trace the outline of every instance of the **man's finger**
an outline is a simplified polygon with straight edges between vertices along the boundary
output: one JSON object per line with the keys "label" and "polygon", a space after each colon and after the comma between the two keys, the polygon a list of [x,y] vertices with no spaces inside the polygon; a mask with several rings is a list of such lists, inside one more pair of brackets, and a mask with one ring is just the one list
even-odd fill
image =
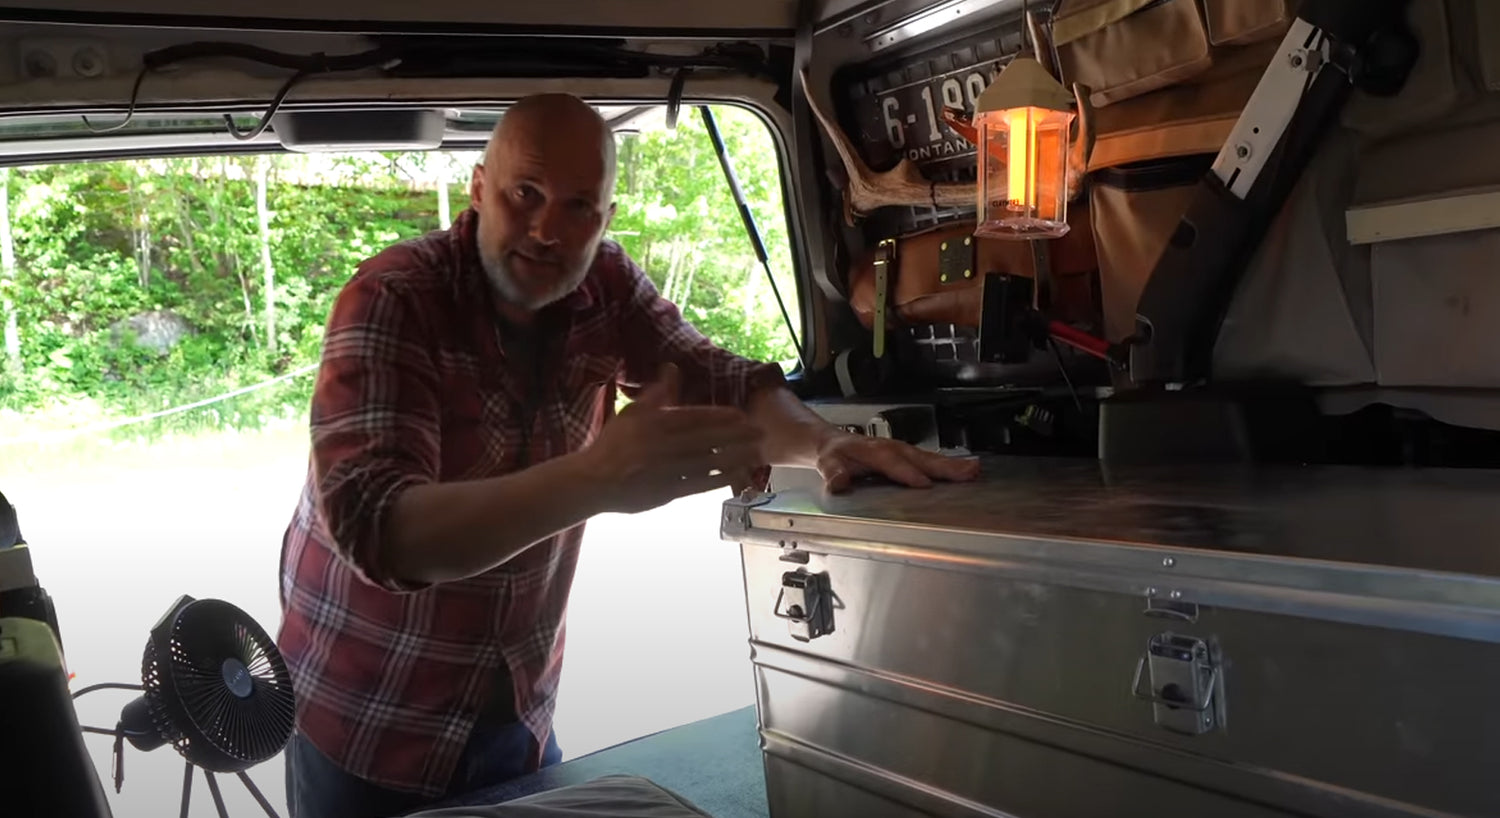
{"label": "man's finger", "polygon": [[932,485],[932,479],[923,469],[906,457],[900,448],[895,446],[876,446],[866,459],[866,464],[893,480],[915,488],[925,488]]}
{"label": "man's finger", "polygon": [[980,472],[980,466],[978,458],[962,457],[955,457],[913,447],[908,452],[908,458],[914,460],[925,473],[934,478],[957,482],[969,481],[977,478]]}
{"label": "man's finger", "polygon": [[733,472],[721,471],[716,473],[693,474],[681,477],[679,483],[679,491],[677,496],[682,497],[694,495],[731,485],[735,478]]}
{"label": "man's finger", "polygon": [[747,468],[730,469],[730,478],[729,486],[734,495],[738,496],[748,489],[759,487],[755,478],[757,469]]}
{"label": "man's finger", "polygon": [[764,439],[764,433],[757,427],[744,423],[722,423],[678,425],[669,417],[663,422],[671,424],[669,428],[661,429],[654,445],[653,456],[665,458],[706,458],[727,452],[760,452]]}
{"label": "man's finger", "polygon": [[676,473],[705,473],[711,470],[727,471],[752,470],[761,465],[762,457],[758,441],[714,445],[691,450],[674,452],[657,458],[662,469]]}
{"label": "man's finger", "polygon": [[676,405],[680,397],[680,372],[674,363],[666,363],[660,368],[657,379],[646,387],[633,402],[645,408],[659,409]]}
{"label": "man's finger", "polygon": [[915,488],[931,487],[932,481],[922,469],[904,457],[898,447],[870,442],[864,442],[857,446],[850,446],[840,452],[826,463],[819,463],[819,469],[825,479],[825,486],[831,491],[836,493],[845,489],[859,473],[875,472],[893,481]]}
{"label": "man's finger", "polygon": [[830,466],[823,472],[825,480],[825,489],[829,492],[835,494],[843,493],[849,490],[855,475],[839,458],[836,463]]}

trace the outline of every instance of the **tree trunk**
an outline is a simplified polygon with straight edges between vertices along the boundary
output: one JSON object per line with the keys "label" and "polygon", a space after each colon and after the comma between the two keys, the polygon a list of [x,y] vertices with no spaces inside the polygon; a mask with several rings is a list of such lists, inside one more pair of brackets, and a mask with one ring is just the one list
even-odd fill
{"label": "tree trunk", "polygon": [[[10,219],[9,203],[10,181],[11,176],[9,168],[0,168],[0,280],[12,285],[16,279],[16,269]],[[17,313],[7,286],[5,295],[0,298],[0,310],[4,315],[4,346],[7,366],[14,372],[20,369],[20,340]]]}
{"label": "tree trunk", "polygon": [[677,285],[682,256],[684,255],[684,249],[682,243],[674,239],[671,243],[667,272],[664,283],[662,295],[667,301],[672,301]]}
{"label": "tree trunk", "polygon": [[215,180],[214,193],[209,198],[213,224],[213,239],[225,249],[217,253],[219,273],[232,272],[238,280],[242,297],[245,326],[249,329],[253,346],[260,347],[259,334],[248,283],[234,247],[232,229],[234,224],[226,222],[224,197],[229,157],[221,155],[219,159],[219,172]]}
{"label": "tree trunk", "polygon": [[685,311],[686,306],[691,298],[691,292],[695,276],[698,266],[695,259],[690,259],[685,280],[678,298],[673,303],[677,305],[680,309]]}
{"label": "tree trunk", "polygon": [[258,154],[255,166],[256,194],[256,204],[259,228],[261,265],[263,273],[263,286],[267,348],[274,354],[277,348],[275,299],[276,293],[275,273],[272,259],[267,200],[268,175],[270,162],[268,154]]}
{"label": "tree trunk", "polygon": [[129,195],[131,203],[132,221],[132,234],[138,270],[138,283],[141,288],[147,288],[150,284],[152,260],[149,221],[149,208],[151,197],[149,193],[143,196],[138,192],[137,181],[148,179],[148,170],[145,161],[138,161],[135,168],[135,178],[129,182]]}
{"label": "tree trunk", "polygon": [[449,157],[445,154],[439,153],[434,156],[436,163],[436,176],[440,227],[445,230],[451,226],[449,191]]}
{"label": "tree trunk", "polygon": [[[202,261],[197,255],[197,248],[193,237],[198,230],[198,225],[192,220],[189,203],[180,186],[174,182],[171,189],[175,215],[183,243],[183,249],[187,255],[189,265],[196,279],[203,279],[204,269]],[[193,179],[199,178],[198,159],[192,159],[189,174]],[[181,178],[175,172],[165,178]]]}
{"label": "tree trunk", "polygon": [[622,152],[623,156],[624,176],[625,190],[627,194],[633,196],[637,193],[636,178],[637,154],[637,136],[627,136],[623,139]]}

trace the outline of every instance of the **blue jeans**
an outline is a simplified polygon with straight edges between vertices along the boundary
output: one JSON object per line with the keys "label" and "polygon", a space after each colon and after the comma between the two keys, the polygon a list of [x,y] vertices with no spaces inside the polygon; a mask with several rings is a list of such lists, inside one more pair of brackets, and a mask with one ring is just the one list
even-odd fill
{"label": "blue jeans", "polygon": [[[418,810],[430,804],[503,783],[526,774],[533,738],[525,725],[515,724],[478,726],[462,752],[447,792],[436,798],[380,787],[345,771],[317,749],[301,733],[295,733],[285,749],[288,818],[391,818]],[[562,755],[553,733],[549,738],[541,763],[545,767],[559,763]]]}

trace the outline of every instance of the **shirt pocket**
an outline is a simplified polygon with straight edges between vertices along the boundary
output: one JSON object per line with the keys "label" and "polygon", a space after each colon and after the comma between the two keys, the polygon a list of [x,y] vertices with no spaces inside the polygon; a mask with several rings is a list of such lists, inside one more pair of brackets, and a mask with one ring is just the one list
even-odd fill
{"label": "shirt pocket", "polygon": [[624,361],[619,355],[597,350],[570,350],[562,366],[561,389],[561,409],[567,421],[563,425],[566,431],[566,440],[569,450],[576,450],[591,443],[608,408],[603,404],[613,393],[609,388],[616,383]]}
{"label": "shirt pocket", "polygon": [[442,479],[446,481],[486,478],[506,473],[517,455],[521,432],[516,415],[505,392],[496,380],[479,376],[453,377],[446,386],[443,404],[441,437]]}

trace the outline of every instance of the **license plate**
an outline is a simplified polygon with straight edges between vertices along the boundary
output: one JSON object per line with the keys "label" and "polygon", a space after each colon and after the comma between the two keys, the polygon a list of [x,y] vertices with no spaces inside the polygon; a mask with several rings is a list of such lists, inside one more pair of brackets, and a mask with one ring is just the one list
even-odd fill
{"label": "license plate", "polygon": [[887,167],[900,158],[907,158],[922,168],[941,166],[948,170],[955,163],[972,166],[976,147],[948,126],[941,116],[944,107],[962,108],[966,117],[972,117],[977,98],[994,78],[1002,65],[1001,60],[987,60],[921,80],[902,83],[859,98],[854,106],[866,159],[875,167]]}

